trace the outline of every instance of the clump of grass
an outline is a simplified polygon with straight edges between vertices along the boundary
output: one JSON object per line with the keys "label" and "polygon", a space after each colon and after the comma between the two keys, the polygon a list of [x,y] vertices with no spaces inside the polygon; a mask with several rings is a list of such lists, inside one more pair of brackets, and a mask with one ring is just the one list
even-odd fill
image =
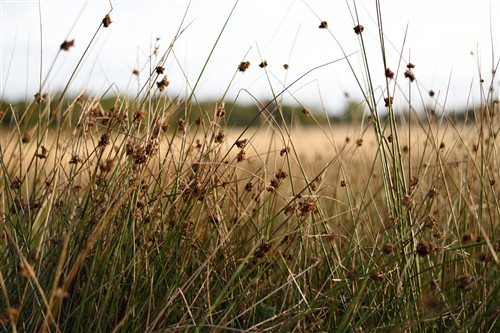
{"label": "clump of grass", "polygon": [[[189,115],[197,105],[192,96],[171,98],[164,64],[182,30],[182,26],[168,50],[154,63],[147,83],[134,100],[119,95],[113,107],[104,109],[99,98],[82,96],[66,103],[62,96],[54,108],[39,96],[21,114],[10,108],[9,137],[2,138],[1,229],[0,306],[2,328],[14,331],[226,331],[494,331],[498,324],[498,195],[498,104],[490,94],[466,123],[456,124],[443,111],[439,117],[426,109],[422,118],[414,113],[412,97],[394,93],[406,83],[410,89],[420,89],[416,66],[408,62],[401,82],[386,60],[381,12],[377,16],[386,86],[381,97],[373,88],[367,59],[374,51],[364,47],[365,27],[355,18],[353,37],[360,41],[361,56],[368,78],[368,88],[361,86],[369,116],[357,129],[349,128],[341,132],[331,124],[317,124],[314,132],[301,131],[285,121],[277,122],[282,115],[277,93],[269,104],[259,106],[259,127],[229,128],[225,125],[232,111],[225,109],[223,98],[211,109],[199,110],[200,117],[192,122]],[[406,118],[396,116],[392,101],[406,97],[410,108]],[[389,115],[385,121],[379,114],[379,101],[383,101]],[[76,105],[82,109],[77,120],[71,123],[71,109]],[[112,20],[109,12],[98,27],[110,27]],[[234,72],[250,70],[248,61],[242,61]],[[35,127],[28,127],[36,113],[38,117]],[[320,28],[329,30],[327,22],[320,20]],[[65,41],[60,48],[66,50],[73,43]],[[313,111],[302,112],[315,120]]]}

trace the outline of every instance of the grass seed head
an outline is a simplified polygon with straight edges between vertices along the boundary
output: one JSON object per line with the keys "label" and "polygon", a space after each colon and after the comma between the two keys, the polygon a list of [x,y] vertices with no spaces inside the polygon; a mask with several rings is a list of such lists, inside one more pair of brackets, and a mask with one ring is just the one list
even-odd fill
{"label": "grass seed head", "polygon": [[424,257],[430,255],[434,249],[434,245],[424,240],[422,240],[417,246],[416,250],[417,254],[421,257]]}
{"label": "grass seed head", "polygon": [[31,134],[27,131],[23,134],[23,135],[21,139],[21,142],[24,144],[31,142],[32,138]]}
{"label": "grass seed head", "polygon": [[464,292],[469,291],[473,288],[474,283],[474,279],[472,276],[468,275],[461,275],[456,278],[456,281],[457,287],[460,291]]}
{"label": "grass seed head", "polygon": [[34,155],[38,158],[42,159],[46,159],[48,155],[48,149],[44,146],[39,147],[41,148],[41,152]]}
{"label": "grass seed head", "polygon": [[74,46],[74,44],[75,40],[74,39],[69,41],[65,40],[60,46],[61,51],[62,50],[67,51],[72,47]]}
{"label": "grass seed head", "polygon": [[322,21],[319,26],[320,29],[326,29],[328,28],[328,24],[327,21]]}
{"label": "grass seed head", "polygon": [[109,27],[109,26],[112,22],[109,14],[106,14],[102,21],[102,23],[105,28]]}
{"label": "grass seed head", "polygon": [[253,187],[253,183],[249,182],[245,185],[245,191],[250,192],[252,191]]}
{"label": "grass seed head", "polygon": [[220,144],[221,143],[224,141],[225,137],[224,131],[220,130],[216,136],[215,138],[216,142]]}
{"label": "grass seed head", "polygon": [[359,35],[363,32],[364,28],[362,25],[358,25],[353,28],[353,29],[356,34]]}
{"label": "grass seed head", "polygon": [[186,122],[183,118],[179,119],[177,123],[179,131],[184,132],[185,132],[186,128]]}
{"label": "grass seed head", "polygon": [[10,187],[12,189],[19,189],[21,187],[22,181],[19,177],[14,177],[16,178],[12,179]]}
{"label": "grass seed head", "polygon": [[480,251],[482,252],[478,253],[477,258],[480,262],[486,263],[490,262],[493,258],[493,257],[489,251]]}
{"label": "grass seed head", "polygon": [[283,148],[280,151],[280,156],[282,156],[289,153],[290,152],[290,148],[288,146]]}
{"label": "grass seed head", "polygon": [[394,73],[390,68],[386,68],[385,72],[385,76],[390,79],[393,79],[394,77]]}
{"label": "grass seed head", "polygon": [[385,278],[383,273],[379,271],[375,271],[370,274],[370,278],[374,281],[383,281],[384,279]]}
{"label": "grass seed head", "polygon": [[391,95],[390,97],[384,98],[385,107],[389,107],[392,106],[393,102],[393,98]]}
{"label": "grass seed head", "polygon": [[266,60],[263,60],[259,65],[260,68],[264,68],[268,66],[268,64]]}
{"label": "grass seed head", "polygon": [[104,147],[110,144],[110,135],[107,133],[103,133],[98,143],[98,147]]}
{"label": "grass seed head", "polygon": [[245,156],[246,154],[244,150],[243,149],[239,151],[236,158],[237,158],[237,162],[243,162],[241,161],[245,160]]}
{"label": "grass seed head", "polygon": [[434,227],[436,224],[436,218],[434,216],[430,215],[428,215],[425,220],[424,225],[426,227],[430,229],[434,228]]}
{"label": "grass seed head", "polygon": [[430,188],[427,194],[427,198],[428,196],[431,200],[432,199],[436,197],[440,194],[440,191],[436,188],[432,187],[431,190]]}
{"label": "grass seed head", "polygon": [[467,232],[463,234],[461,239],[462,243],[466,244],[471,242],[473,241],[473,237],[471,233]]}
{"label": "grass seed head", "polygon": [[164,90],[165,88],[169,86],[170,82],[168,81],[167,76],[163,76],[162,80],[157,82],[157,86],[160,92]]}
{"label": "grass seed head", "polygon": [[165,68],[162,66],[157,66],[155,69],[155,71],[158,75],[163,74],[164,74]]}
{"label": "grass seed head", "polygon": [[276,179],[278,179],[280,181],[286,179],[288,175],[286,172],[286,171],[280,169],[280,170],[277,171],[275,175]]}
{"label": "grass seed head", "polygon": [[407,70],[406,70],[404,74],[405,78],[408,78],[412,83],[415,79],[415,76],[411,70],[409,69]]}
{"label": "grass seed head", "polygon": [[387,255],[391,254],[392,252],[393,254],[394,246],[392,243],[388,242],[389,243],[384,244],[382,248],[382,252]]}
{"label": "grass seed head", "polygon": [[235,145],[240,149],[244,149],[246,146],[248,142],[248,139],[240,139],[235,142]]}
{"label": "grass seed head", "polygon": [[244,61],[239,64],[238,69],[240,72],[244,72],[249,68],[250,64],[250,62],[248,61]]}
{"label": "grass seed head", "polygon": [[306,116],[308,117],[312,115],[310,114],[312,114],[310,110],[304,107],[305,108],[302,108],[301,112]]}

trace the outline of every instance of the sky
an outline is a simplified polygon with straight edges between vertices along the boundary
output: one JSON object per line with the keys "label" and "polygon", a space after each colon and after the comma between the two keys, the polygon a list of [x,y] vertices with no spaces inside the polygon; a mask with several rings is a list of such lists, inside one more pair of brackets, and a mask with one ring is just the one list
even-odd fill
{"label": "sky", "polygon": [[[45,1],[0,0],[1,31],[0,82],[0,98],[13,101],[31,99],[41,86],[44,93],[61,92],[77,67],[69,86],[70,94],[107,95],[119,94],[135,96],[162,56],[174,44],[164,64],[166,74],[170,83],[164,94],[183,97],[189,94],[196,84],[195,96],[199,99],[221,99],[247,103],[264,102],[278,94],[284,103],[298,103],[309,108],[340,112],[350,100],[360,100],[367,89],[368,78],[363,56],[367,55],[369,72],[378,103],[382,105],[386,87],[375,4],[374,0],[348,1],[304,0],[220,0],[94,1]],[[395,98],[395,106],[404,107],[410,97],[422,104],[436,104],[448,111],[481,101],[480,76],[489,84],[492,79],[492,68],[498,65],[500,41],[500,0],[381,0],[380,4],[387,65],[396,75],[389,88]],[[413,63],[416,82],[410,86],[403,75],[409,62]],[[112,23],[108,28],[101,28],[92,42],[91,41],[103,18],[110,11]],[[74,46],[66,52],[59,52],[61,42],[75,39]],[[240,61],[250,61],[250,67],[244,72],[237,72]],[[362,40],[352,29],[359,21],[363,27]],[[318,29],[322,20],[328,22],[328,29]],[[500,78],[494,78],[497,99]],[[264,69],[257,66],[264,60],[269,64]],[[138,77],[131,74],[134,69],[140,70]],[[435,92],[434,98],[427,95],[430,89]],[[179,29],[183,32],[173,41]]]}

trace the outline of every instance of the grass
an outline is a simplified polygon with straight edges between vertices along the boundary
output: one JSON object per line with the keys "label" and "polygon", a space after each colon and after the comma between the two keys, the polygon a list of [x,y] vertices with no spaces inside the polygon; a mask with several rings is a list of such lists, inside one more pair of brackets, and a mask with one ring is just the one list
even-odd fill
{"label": "grass", "polygon": [[[484,93],[480,105],[474,106],[473,118],[454,123],[445,110],[436,114],[425,106],[422,114],[416,113],[411,91],[423,99],[411,65],[400,58],[403,78],[385,71],[369,69],[368,58],[377,50],[364,49],[363,28],[357,23],[353,38],[358,38],[366,76],[356,76],[365,99],[362,106],[369,116],[348,126],[317,122],[313,128],[300,128],[292,121],[279,121],[283,110],[278,100],[282,92],[266,105],[257,102],[260,110],[252,127],[227,127],[232,110],[224,108],[224,97],[211,109],[198,109],[194,92],[182,99],[162,92],[169,85],[162,68],[171,48],[151,66],[150,79],[135,99],[118,96],[114,108],[103,110],[97,97],[80,97],[69,102],[61,95],[57,104],[42,101],[42,94],[23,110],[6,110],[10,120],[1,142],[0,328],[17,333],[17,331],[66,332],[66,331],[139,332],[498,332],[499,99]],[[386,72],[386,85],[381,94],[373,88],[371,76]],[[392,98],[406,100],[410,113],[394,115]],[[385,64],[385,41],[381,13],[377,13],[381,50]],[[386,100],[387,117],[380,116],[380,101]],[[76,104],[81,111],[75,125],[71,121]],[[113,26],[105,18],[96,31]],[[306,110],[295,117],[317,118]],[[196,110],[202,116],[191,122],[190,113]],[[407,84],[410,92],[405,96],[400,88]]]}

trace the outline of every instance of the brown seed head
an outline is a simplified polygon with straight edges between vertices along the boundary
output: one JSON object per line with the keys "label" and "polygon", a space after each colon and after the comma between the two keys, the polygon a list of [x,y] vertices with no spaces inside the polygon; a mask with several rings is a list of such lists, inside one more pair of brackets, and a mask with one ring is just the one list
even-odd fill
{"label": "brown seed head", "polygon": [[394,75],[394,73],[390,68],[386,68],[385,72],[385,76],[390,79],[393,79]]}
{"label": "brown seed head", "polygon": [[18,177],[14,177],[16,178],[12,179],[10,187],[12,189],[19,189],[22,183],[22,180]]}
{"label": "brown seed head", "polygon": [[253,187],[253,184],[250,182],[248,182],[245,186],[245,191],[249,192],[252,191]]}
{"label": "brown seed head", "polygon": [[493,258],[490,252],[488,251],[483,251],[478,254],[477,259],[481,262],[486,263],[490,262]]}
{"label": "brown seed head", "polygon": [[328,28],[328,24],[327,21],[322,21],[319,26],[320,29],[326,29]]}
{"label": "brown seed head", "polygon": [[74,39],[70,41],[65,40],[61,45],[60,48],[62,50],[67,51],[72,47],[74,46],[74,41],[75,41]]}
{"label": "brown seed head", "polygon": [[405,78],[408,78],[412,83],[415,79],[415,76],[411,70],[409,69],[407,70],[406,70],[404,74]]}
{"label": "brown seed head", "polygon": [[304,109],[303,107],[301,111],[304,115],[308,116],[312,116],[310,115],[312,114],[310,110],[304,107]]}
{"label": "brown seed head", "polygon": [[357,25],[357,26],[353,28],[355,33],[358,35],[359,35],[363,32],[364,28],[362,25]]}
{"label": "brown seed head", "polygon": [[293,201],[286,205],[283,211],[285,215],[289,216],[295,214],[297,209],[297,205],[295,201]]}
{"label": "brown seed head", "polygon": [[25,144],[26,143],[32,142],[31,141],[32,137],[30,133],[26,131],[23,135],[22,139],[21,137],[21,142]]}
{"label": "brown seed head", "polygon": [[108,133],[104,133],[101,137],[98,143],[98,147],[104,147],[108,145],[109,145],[110,141],[110,135]]}
{"label": "brown seed head", "polygon": [[284,64],[283,67],[286,71],[289,67],[289,65],[288,64]]}
{"label": "brown seed head", "polygon": [[82,162],[82,160],[79,156],[75,155],[74,154],[68,163],[71,164],[75,164],[75,165]]}
{"label": "brown seed head", "polygon": [[374,281],[380,281],[384,280],[384,275],[383,273],[378,271],[375,271],[370,274],[370,278]]}
{"label": "brown seed head", "polygon": [[471,290],[473,287],[474,282],[474,278],[472,276],[466,275],[461,275],[456,278],[457,288],[461,291],[463,292]]}
{"label": "brown seed head", "polygon": [[263,60],[259,65],[260,68],[264,68],[267,67],[268,64],[266,60]]}
{"label": "brown seed head", "polygon": [[249,68],[250,64],[250,62],[248,61],[244,61],[239,64],[238,69],[240,72],[244,72]]}
{"label": "brown seed head", "polygon": [[435,92],[432,90],[429,91],[429,96],[432,97],[436,96],[435,95]]}
{"label": "brown seed head", "polygon": [[289,153],[290,152],[290,148],[288,146],[286,147],[281,149],[280,152],[280,156],[282,156]]}
{"label": "brown seed head", "polygon": [[168,81],[167,76],[164,76],[161,81],[159,81],[157,82],[157,86],[160,91],[162,91],[167,87],[168,87],[170,82]]}
{"label": "brown seed head", "polygon": [[418,255],[421,257],[424,257],[430,254],[431,254],[434,249],[434,245],[431,243],[426,242],[428,241],[422,240],[417,246],[416,250]]}
{"label": "brown seed head", "polygon": [[237,162],[241,162],[241,161],[245,160],[245,154],[246,154],[244,150],[243,149],[239,151],[236,158],[237,158]]}
{"label": "brown seed head", "polygon": [[406,69],[411,69],[415,68],[415,65],[412,63],[408,63],[406,67],[408,68]]}
{"label": "brown seed head", "polygon": [[413,199],[411,195],[405,195],[401,200],[402,205],[406,207],[407,209],[411,208],[411,207],[413,203]]}
{"label": "brown seed head", "polygon": [[160,75],[161,74],[163,74],[165,69],[163,66],[158,66],[155,68],[155,72]]}
{"label": "brown seed head", "polygon": [[248,142],[248,139],[239,139],[241,140],[237,140],[235,144],[239,149],[241,149],[245,148]]}
{"label": "brown seed head", "polygon": [[308,198],[303,201],[299,203],[300,215],[303,217],[307,217],[312,213],[316,212],[317,210],[316,203],[313,198]]}
{"label": "brown seed head", "polygon": [[106,14],[103,20],[102,19],[102,23],[105,28],[109,27],[109,26],[112,22],[110,18],[109,14]]}
{"label": "brown seed head", "polygon": [[285,171],[280,169],[280,170],[277,171],[275,175],[276,179],[280,180],[280,181],[284,179],[288,176],[286,172]]}
{"label": "brown seed head", "polygon": [[382,248],[382,252],[387,255],[391,254],[392,253],[394,249],[394,245],[393,244],[389,242],[389,243],[384,244]]}
{"label": "brown seed head", "polygon": [[133,122],[139,122],[143,119],[144,119],[145,116],[145,112],[142,112],[139,110],[135,112],[133,116]]}
{"label": "brown seed head", "polygon": [[428,215],[426,219],[424,224],[426,228],[432,229],[436,224],[436,220],[434,216],[430,215]]}
{"label": "brown seed head", "polygon": [[436,197],[440,194],[440,191],[436,188],[432,187],[431,190],[430,188],[427,194],[427,198],[428,196],[431,200],[432,199]]}
{"label": "brown seed head", "polygon": [[385,225],[385,228],[389,230],[394,228],[396,226],[397,222],[397,218],[392,216],[389,216]]}
{"label": "brown seed head", "polygon": [[217,143],[222,143],[224,141],[225,137],[225,135],[223,131],[221,129],[216,136],[215,139]]}
{"label": "brown seed head", "polygon": [[473,239],[473,238],[472,234],[467,232],[462,235],[462,243],[470,243]]}
{"label": "brown seed head", "polygon": [[184,119],[179,119],[177,123],[178,125],[178,129],[183,132],[186,130],[186,123]]}
{"label": "brown seed head", "polygon": [[391,96],[387,98],[384,98],[385,107],[389,107],[392,106],[393,102],[393,97]]}

